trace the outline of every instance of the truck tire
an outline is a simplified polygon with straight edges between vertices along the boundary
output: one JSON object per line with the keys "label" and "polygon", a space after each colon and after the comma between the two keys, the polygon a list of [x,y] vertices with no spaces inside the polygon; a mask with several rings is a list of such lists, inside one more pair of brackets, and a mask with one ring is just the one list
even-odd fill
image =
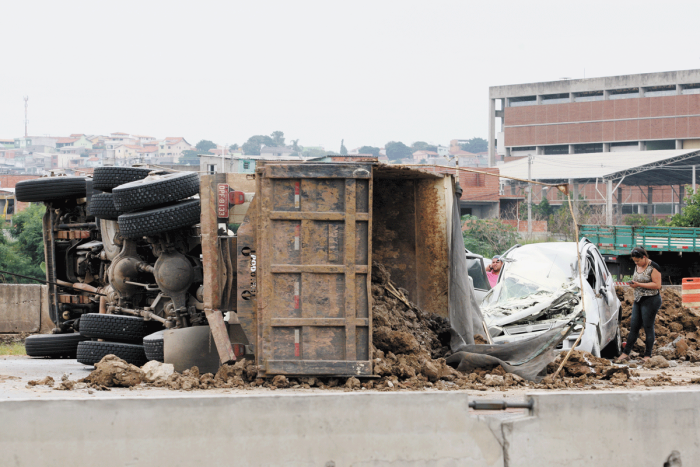
{"label": "truck tire", "polygon": [[137,238],[156,235],[165,232],[181,228],[190,227],[200,222],[200,200],[185,200],[172,205],[139,212],[125,214],[119,215],[118,222],[121,235],[126,238]]}
{"label": "truck tire", "polygon": [[155,360],[160,362],[164,362],[164,331],[159,331],[144,337],[143,342],[145,353],[148,360]]}
{"label": "truck tire", "polygon": [[111,193],[113,189],[120,185],[128,183],[146,178],[153,169],[133,167],[98,167],[94,169],[93,178],[93,188],[105,192]]}
{"label": "truck tire", "polygon": [[175,202],[193,196],[199,192],[199,174],[190,172],[180,172],[157,176],[153,178],[140,180],[122,185],[113,190],[115,207],[122,212],[127,213]]}
{"label": "truck tire", "polygon": [[146,335],[146,326],[143,318],[134,316],[113,315],[109,314],[89,313],[83,315],[80,319],[80,333],[86,337],[100,339],[107,339],[119,341],[141,342],[142,338]]}
{"label": "truck tire", "polygon": [[77,355],[77,361],[87,365],[93,365],[99,362],[104,357],[111,354],[116,356],[126,361],[126,362],[140,367],[146,363],[146,357],[144,351],[144,347],[141,345],[113,342],[85,341],[78,344]]}
{"label": "truck tire", "polygon": [[92,194],[91,201],[89,204],[89,213],[99,219],[112,220],[117,220],[120,213],[115,209],[113,202],[113,195],[110,193],[101,193],[97,194]]}
{"label": "truck tire", "polygon": [[37,179],[21,181],[16,184],[15,191],[15,197],[18,202],[36,202],[51,201],[63,199],[74,199],[86,197],[86,180],[82,177],[67,177],[46,177]]}
{"label": "truck tire", "polygon": [[30,336],[25,340],[25,348],[27,355],[32,357],[67,358],[76,358],[78,344],[83,341],[89,339],[78,333],[70,333],[66,334],[42,334]]}

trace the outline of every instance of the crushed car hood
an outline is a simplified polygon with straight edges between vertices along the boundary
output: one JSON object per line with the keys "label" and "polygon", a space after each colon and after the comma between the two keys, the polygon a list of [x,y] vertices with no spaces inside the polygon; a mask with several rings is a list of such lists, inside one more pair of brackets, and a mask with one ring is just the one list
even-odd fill
{"label": "crushed car hood", "polygon": [[481,309],[488,326],[504,326],[512,324],[523,324],[553,320],[566,319],[572,314],[581,310],[580,288],[571,282],[552,292],[543,290],[526,296],[502,301],[489,305],[484,305]]}

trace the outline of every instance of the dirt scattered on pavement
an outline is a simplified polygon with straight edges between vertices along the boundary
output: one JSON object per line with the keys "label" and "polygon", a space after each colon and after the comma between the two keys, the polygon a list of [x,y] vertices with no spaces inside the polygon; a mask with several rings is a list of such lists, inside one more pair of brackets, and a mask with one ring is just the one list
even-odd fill
{"label": "dirt scattered on pavement", "polygon": [[43,386],[41,385],[49,386],[53,387],[55,381],[54,380],[51,376],[46,376],[46,377],[40,380],[32,380],[28,382],[28,386],[32,387],[35,386]]}

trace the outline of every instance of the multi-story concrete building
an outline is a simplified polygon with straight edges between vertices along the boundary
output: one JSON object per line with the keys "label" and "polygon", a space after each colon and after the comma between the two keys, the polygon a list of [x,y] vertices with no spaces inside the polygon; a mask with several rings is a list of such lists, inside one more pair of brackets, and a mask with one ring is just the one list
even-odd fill
{"label": "multi-story concrete building", "polygon": [[498,86],[489,87],[489,165],[494,166],[497,160],[509,160],[513,157],[541,154],[568,154],[663,149],[700,149],[700,69],[667,72]]}

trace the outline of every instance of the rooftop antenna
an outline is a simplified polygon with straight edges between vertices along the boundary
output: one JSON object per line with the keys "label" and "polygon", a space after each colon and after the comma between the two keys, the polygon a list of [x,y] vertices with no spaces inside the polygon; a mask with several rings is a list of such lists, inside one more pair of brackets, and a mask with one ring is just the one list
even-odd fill
{"label": "rooftop antenna", "polygon": [[25,139],[28,135],[28,96],[24,96],[25,108]]}

